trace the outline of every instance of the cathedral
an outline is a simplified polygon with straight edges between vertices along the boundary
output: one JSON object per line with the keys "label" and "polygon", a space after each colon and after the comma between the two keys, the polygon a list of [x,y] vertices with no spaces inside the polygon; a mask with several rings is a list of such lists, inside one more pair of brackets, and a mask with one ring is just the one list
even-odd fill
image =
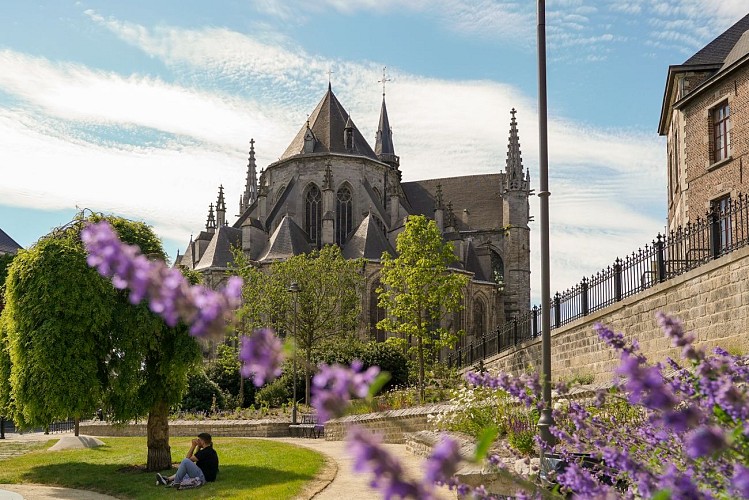
{"label": "cathedral", "polygon": [[345,258],[365,258],[366,287],[362,301],[362,333],[382,341],[388,335],[375,327],[385,312],[377,305],[376,290],[379,284],[380,259],[384,251],[394,255],[395,242],[409,215],[421,214],[435,221],[445,240],[453,245],[457,259],[453,271],[467,274],[472,278],[464,296],[464,309],[449,320],[446,327],[467,332],[463,343],[485,334],[517,314],[528,311],[530,306],[530,255],[529,214],[530,174],[523,169],[515,113],[512,109],[505,169],[496,173],[402,182],[401,158],[395,152],[384,92],[374,149],[362,135],[328,84],[327,91],[278,160],[257,172],[254,139],[250,143],[245,189],[239,201],[239,215],[233,223],[228,220],[223,187],[219,187],[217,202],[210,204],[206,225],[174,263],[201,272],[209,284],[215,286],[223,279],[233,260],[231,248],[239,246],[250,260],[261,266],[331,244],[339,245]]}

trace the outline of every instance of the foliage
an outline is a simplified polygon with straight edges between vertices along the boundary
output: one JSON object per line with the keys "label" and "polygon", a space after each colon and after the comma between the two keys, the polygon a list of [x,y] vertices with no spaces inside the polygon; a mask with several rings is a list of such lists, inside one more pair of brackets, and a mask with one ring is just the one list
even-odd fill
{"label": "foliage", "polygon": [[[56,440],[50,440],[41,448],[4,462],[0,473],[0,483],[30,483],[60,486],[98,492],[119,498],[150,500],[155,499],[201,499],[218,498],[230,500],[285,498],[296,498],[301,496],[306,484],[313,480],[327,461],[322,455],[309,449],[271,440],[252,440],[250,447],[244,438],[214,437],[214,444],[220,459],[220,469],[218,480],[193,490],[180,491],[177,496],[173,489],[154,486],[154,474],[143,472],[141,452],[146,443],[145,438],[105,438],[105,445],[94,450],[65,450],[52,453],[46,451]],[[190,447],[190,438],[176,437],[172,441],[181,454]],[[0,451],[7,444],[0,441]]]}
{"label": "foliage", "polygon": [[[598,336],[618,353],[621,360],[613,390],[597,392],[593,407],[566,401],[553,411],[556,424],[551,430],[558,442],[551,451],[559,454],[568,463],[565,471],[554,478],[563,488],[563,492],[586,498],[634,497],[641,498],[749,498],[749,386],[749,358],[732,355],[717,347],[711,355],[694,346],[695,336],[684,332],[679,321],[659,313],[658,322],[674,346],[681,349],[682,363],[669,359],[665,363],[649,364],[636,342],[627,342],[622,334],[616,333],[601,325],[596,326]],[[503,388],[515,395],[522,396],[528,407],[540,407],[539,394],[524,394],[517,378],[506,375],[493,377],[470,374],[469,379],[477,385]],[[592,468],[585,463],[601,464]],[[567,388],[559,387],[563,395]]]}
{"label": "foliage", "polygon": [[[277,408],[288,403],[293,403],[293,396],[294,380],[291,362],[287,361],[284,366],[283,372],[280,377],[258,390],[255,397],[256,404],[262,405],[269,408]],[[301,399],[304,393],[304,382],[300,371],[297,375],[297,398]]]}
{"label": "foliage", "polygon": [[403,354],[402,350],[390,343],[377,342],[373,341],[367,342],[352,339],[344,341],[332,341],[324,343],[318,350],[314,360],[318,363],[346,365],[357,359],[363,363],[363,367],[379,366],[382,371],[390,374],[390,379],[383,389],[386,391],[393,387],[407,385],[409,373],[407,364],[408,360]]}
{"label": "foliage", "polygon": [[[210,379],[218,385],[227,397],[227,406],[235,408],[237,407],[246,408],[251,406],[255,401],[255,387],[253,384],[244,382],[240,374],[240,363],[238,357],[238,349],[228,344],[224,343],[217,346],[215,359],[210,362],[206,368],[206,373]],[[239,400],[240,386],[243,393],[241,405]]]}
{"label": "foliage", "polygon": [[405,228],[396,241],[397,257],[393,258],[387,253],[382,255],[381,286],[378,290],[380,305],[388,311],[387,317],[379,322],[377,327],[398,334],[409,343],[415,340],[418,365],[418,383],[422,401],[424,394],[426,364],[431,364],[440,348],[453,346],[462,332],[456,334],[441,326],[444,316],[462,309],[462,293],[469,280],[467,276],[447,269],[456,259],[451,245],[443,240],[436,223],[423,216],[410,216]]}
{"label": "foliage", "polygon": [[506,415],[509,404],[507,392],[483,388],[463,387],[454,391],[449,403],[452,408],[430,415],[428,420],[433,423],[437,429],[461,432],[471,436],[477,439],[488,428],[495,428],[499,434],[503,434],[507,431],[506,420]]}
{"label": "foliage", "polygon": [[[12,415],[19,426],[45,425],[54,420],[71,417],[80,418],[90,415],[99,407],[104,407],[109,418],[115,421],[126,421],[178,403],[186,387],[187,373],[199,358],[201,350],[182,324],[171,329],[144,305],[134,306],[128,302],[128,291],[120,291],[88,265],[80,234],[85,223],[101,221],[104,217],[95,214],[85,218],[81,214],[72,223],[45,236],[29,249],[18,254],[9,268],[3,326],[10,362],[10,394],[14,403]],[[161,260],[165,256],[159,239],[148,225],[114,217],[106,217],[124,241],[139,245],[144,254]],[[168,433],[165,427],[160,447],[168,451]]]}
{"label": "foliage", "polygon": [[182,399],[180,406],[183,410],[194,412],[207,412],[209,413],[226,408],[226,399],[220,387],[213,381],[209,378],[203,370],[195,370],[188,375],[188,387],[187,392]]}
{"label": "foliage", "polygon": [[[236,252],[237,271],[244,281],[243,294],[243,304],[238,313],[241,328],[246,333],[262,326],[271,326],[283,336],[292,337],[303,362],[304,378],[306,382],[305,401],[309,401],[309,378],[316,351],[325,340],[335,338],[351,338],[357,327],[361,308],[362,261],[344,259],[338,246],[328,246],[308,254],[297,255],[285,261],[273,263],[266,274],[249,263],[240,252]],[[297,283],[300,291],[295,294],[287,291],[291,283]],[[294,305],[296,299],[296,312]]]}
{"label": "foliage", "polygon": [[521,408],[517,408],[512,411],[508,412],[503,423],[507,433],[508,441],[511,447],[521,454],[526,455],[530,455],[535,451],[536,445],[537,427],[539,416],[538,411],[526,411]]}

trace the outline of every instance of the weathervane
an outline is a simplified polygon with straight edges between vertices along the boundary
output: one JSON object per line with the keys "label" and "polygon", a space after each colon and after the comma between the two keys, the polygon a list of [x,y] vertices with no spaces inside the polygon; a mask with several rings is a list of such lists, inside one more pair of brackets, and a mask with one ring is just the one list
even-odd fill
{"label": "weathervane", "polygon": [[378,80],[378,83],[382,83],[382,92],[383,98],[385,95],[385,88],[386,82],[388,82],[392,81],[391,79],[386,77],[386,66],[383,66],[382,80]]}

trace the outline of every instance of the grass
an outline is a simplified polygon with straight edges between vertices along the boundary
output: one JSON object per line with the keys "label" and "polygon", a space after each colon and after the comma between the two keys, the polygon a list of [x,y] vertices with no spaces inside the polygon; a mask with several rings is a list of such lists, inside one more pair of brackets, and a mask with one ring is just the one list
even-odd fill
{"label": "grass", "polygon": [[[0,483],[31,483],[60,486],[93,491],[127,499],[149,499],[174,498],[175,490],[155,485],[155,473],[143,472],[147,448],[145,438],[104,438],[105,446],[86,450],[46,451],[56,440],[52,440],[22,455],[0,461]],[[220,460],[220,470],[217,481],[196,489],[179,492],[180,498],[223,499],[279,499],[292,498],[299,494],[305,484],[313,479],[324,463],[324,457],[317,452],[283,443],[266,440],[234,438],[217,438],[213,441]],[[172,461],[180,461],[190,444],[190,438],[171,438]]]}

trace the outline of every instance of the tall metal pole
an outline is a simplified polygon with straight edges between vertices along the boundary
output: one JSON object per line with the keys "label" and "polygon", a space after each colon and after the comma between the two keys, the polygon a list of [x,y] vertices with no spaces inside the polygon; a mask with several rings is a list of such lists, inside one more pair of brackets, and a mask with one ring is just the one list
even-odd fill
{"label": "tall metal pole", "polygon": [[294,306],[294,318],[293,335],[294,339],[293,352],[293,359],[292,363],[293,369],[293,394],[292,417],[292,424],[297,424],[297,365],[296,354],[297,332],[297,298],[300,288],[296,282],[292,282],[288,290],[293,294]]}
{"label": "tall metal pole", "polygon": [[554,445],[554,439],[549,429],[554,423],[552,415],[551,396],[551,353],[550,318],[550,276],[549,239],[549,207],[548,164],[547,112],[546,50],[545,0],[537,0],[538,83],[539,143],[539,176],[540,188],[538,194],[540,201],[541,282],[542,315],[542,386],[543,406],[538,424],[540,438],[548,445]]}

